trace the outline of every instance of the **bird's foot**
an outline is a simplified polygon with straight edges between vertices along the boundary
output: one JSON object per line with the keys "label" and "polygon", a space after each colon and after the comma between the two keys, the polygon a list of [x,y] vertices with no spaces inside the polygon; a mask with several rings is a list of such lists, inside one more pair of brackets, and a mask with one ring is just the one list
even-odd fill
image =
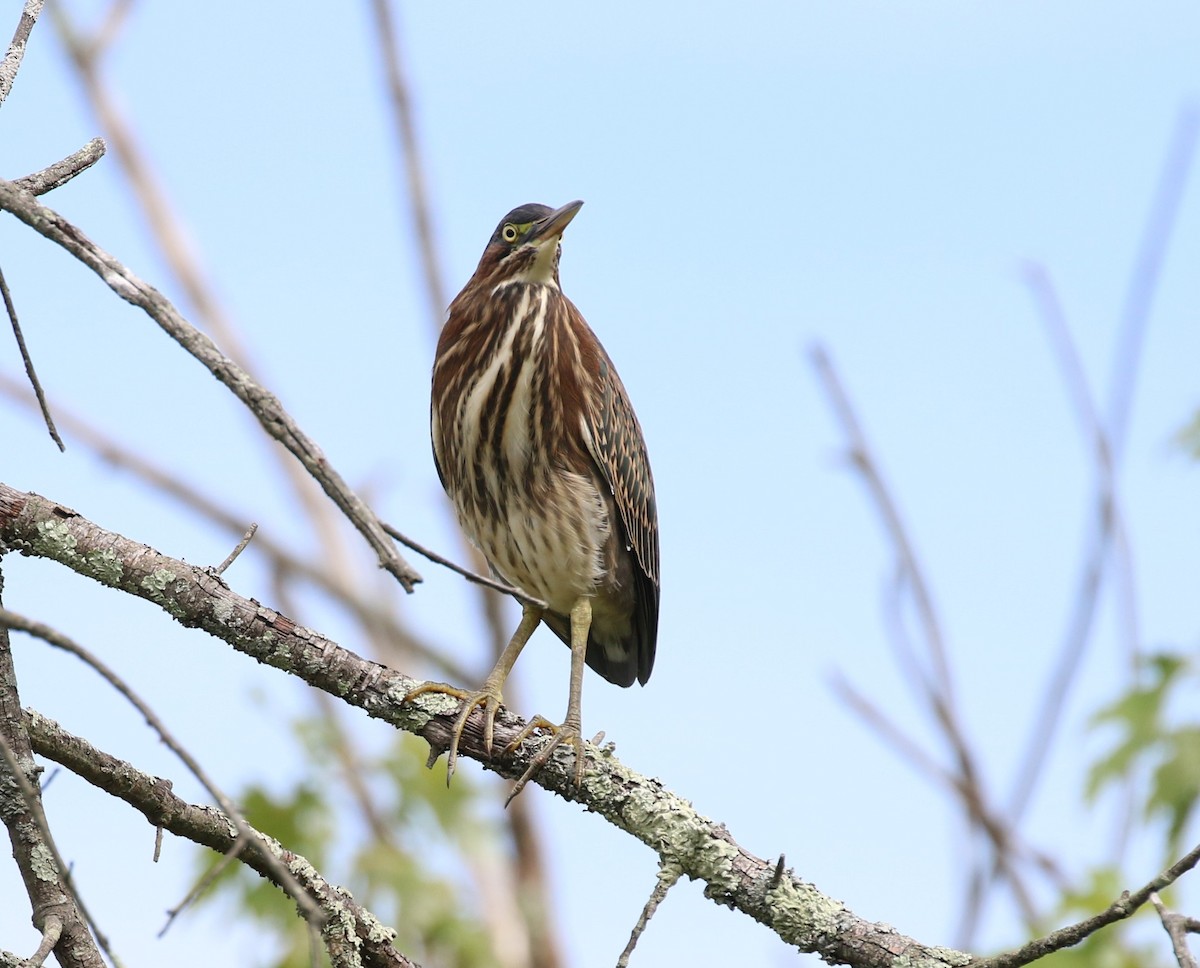
{"label": "bird's foot", "polygon": [[451,739],[447,763],[447,785],[449,785],[455,771],[460,740],[471,714],[477,706],[483,706],[484,723],[483,727],[485,751],[490,755],[493,747],[494,721],[503,700],[499,688],[490,688],[487,682],[481,690],[471,692],[443,683],[427,682],[410,691],[402,701],[406,703],[417,696],[429,693],[443,694],[457,698],[463,703],[451,732]]}
{"label": "bird's foot", "polygon": [[504,753],[511,754],[536,732],[545,731],[551,733],[551,739],[537,754],[519,780],[515,783],[506,800],[506,806],[523,790],[529,780],[541,770],[558,747],[564,743],[569,743],[574,747],[575,757],[574,777],[576,789],[582,786],[584,759],[584,742],[579,725],[568,721],[558,726],[539,715],[532,718],[529,722],[505,748]]}

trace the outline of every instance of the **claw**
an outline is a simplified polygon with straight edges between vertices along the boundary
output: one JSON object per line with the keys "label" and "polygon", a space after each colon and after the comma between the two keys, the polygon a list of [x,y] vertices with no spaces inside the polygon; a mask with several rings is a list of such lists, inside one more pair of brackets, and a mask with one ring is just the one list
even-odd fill
{"label": "claw", "polygon": [[569,743],[574,747],[575,757],[574,779],[577,790],[582,786],[584,759],[584,741],[579,728],[569,723],[557,725],[540,716],[535,716],[530,721],[504,750],[505,755],[511,754],[536,731],[541,730],[549,731],[552,735],[550,740],[536,755],[520,778],[516,782],[505,800],[505,807],[524,789],[530,779],[542,769],[558,747],[564,743]]}
{"label": "claw", "polygon": [[420,694],[437,693],[454,697],[462,701],[458,716],[452,728],[447,763],[447,785],[449,785],[455,772],[460,741],[468,720],[477,706],[484,706],[484,748],[490,756],[493,747],[494,721],[503,700],[499,690],[484,688],[475,692],[469,692],[446,684],[427,682],[410,691],[402,701],[407,702]]}

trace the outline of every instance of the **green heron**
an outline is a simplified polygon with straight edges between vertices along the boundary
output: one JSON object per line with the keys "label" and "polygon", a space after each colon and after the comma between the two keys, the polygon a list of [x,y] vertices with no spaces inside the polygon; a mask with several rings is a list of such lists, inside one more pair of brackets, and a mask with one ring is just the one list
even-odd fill
{"label": "green heron", "polygon": [[512,751],[538,728],[553,734],[513,789],[510,800],[564,742],[575,747],[575,786],[582,783],[581,689],[585,663],[608,681],[623,687],[647,682],[654,662],[659,601],[659,543],[653,482],[641,428],[614,365],[577,308],[561,291],[558,269],[562,234],[584,203],[577,200],[555,210],[533,203],[514,208],[496,227],[471,278],[452,303],[437,348],[432,378],[431,427],[435,464],[462,526],[500,578],[543,606],[524,602],[521,622],[479,691],[472,692],[429,682],[409,695],[435,690],[465,700],[452,732],[447,781],[454,772],[460,738],[474,707],[483,706],[485,748],[491,753],[494,719],[502,702],[501,689],[531,634],[543,621],[572,651],[568,708],[561,726],[536,716],[505,752]]}

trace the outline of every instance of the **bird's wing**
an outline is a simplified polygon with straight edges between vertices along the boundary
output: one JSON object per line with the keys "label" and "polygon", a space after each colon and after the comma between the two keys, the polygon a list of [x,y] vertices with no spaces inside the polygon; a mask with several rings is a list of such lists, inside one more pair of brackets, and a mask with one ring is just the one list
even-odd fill
{"label": "bird's wing", "polygon": [[639,678],[643,683],[648,676],[653,659],[659,604],[659,538],[654,486],[642,431],[623,385],[610,359],[601,348],[599,379],[604,392],[599,396],[597,412],[589,415],[588,449],[612,492],[630,549],[636,558],[635,579],[638,602],[637,623],[643,651]]}

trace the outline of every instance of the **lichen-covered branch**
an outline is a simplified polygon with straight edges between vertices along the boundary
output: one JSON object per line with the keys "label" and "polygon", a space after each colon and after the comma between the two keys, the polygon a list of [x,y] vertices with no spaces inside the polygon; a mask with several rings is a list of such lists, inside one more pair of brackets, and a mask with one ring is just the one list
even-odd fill
{"label": "lichen-covered branch", "polygon": [[[36,929],[46,931],[48,918],[57,918],[61,923],[56,956],[63,968],[104,968],[104,961],[65,879],[65,869],[58,864],[41,809],[37,767],[22,714],[7,629],[0,627],[0,747],[0,822],[7,828],[13,856],[24,883]],[[3,587],[3,577],[0,573],[0,592]]]}
{"label": "lichen-covered branch", "polygon": [[41,195],[60,187],[98,162],[104,155],[106,148],[104,140],[98,137],[92,139],[80,149],[63,159],[39,171],[14,180],[12,184],[33,195]]}
{"label": "lichen-covered branch", "polygon": [[[290,673],[392,725],[426,737],[435,751],[444,749],[460,703],[444,695],[429,695],[406,705],[402,700],[418,681],[360,657],[257,602],[239,596],[215,575],[99,527],[73,510],[0,483],[0,540],[21,553],[52,559],[91,579],[153,602],[186,626],[201,628],[258,661]],[[802,951],[819,953],[827,962],[874,968],[904,964],[916,968],[947,968],[971,964],[970,955],[922,944],[884,925],[867,922],[795,875],[743,849],[724,826],[707,818],[656,780],[633,772],[608,751],[589,745],[584,784],[576,790],[570,752],[560,751],[535,778],[537,783],[565,798],[575,800],[652,848],[664,862],[705,883],[708,898],[747,914]],[[460,744],[460,755],[474,758],[505,777],[520,777],[539,747],[531,742],[507,757],[501,751],[525,723],[505,710],[497,719],[495,753],[485,752],[479,715],[473,716]]]}
{"label": "lichen-covered branch", "polygon": [[[143,814],[151,824],[223,854],[235,849],[239,834],[230,819],[216,808],[191,804],[174,795],[168,782],[148,775],[63,729],[59,724],[28,708],[24,718],[35,752],[58,763],[100,789],[127,802]],[[328,949],[352,953],[341,962],[360,964],[367,968],[416,968],[415,964],[392,946],[395,933],[358,904],[348,892],[327,882],[305,858],[282,847],[277,841],[255,830],[238,855],[239,861],[277,884],[270,859],[283,864],[326,914],[321,936]]]}
{"label": "lichen-covered branch", "polygon": [[44,0],[26,0],[12,40],[4,58],[0,65],[0,103],[4,102],[11,90],[23,59],[29,37],[44,5]]}

